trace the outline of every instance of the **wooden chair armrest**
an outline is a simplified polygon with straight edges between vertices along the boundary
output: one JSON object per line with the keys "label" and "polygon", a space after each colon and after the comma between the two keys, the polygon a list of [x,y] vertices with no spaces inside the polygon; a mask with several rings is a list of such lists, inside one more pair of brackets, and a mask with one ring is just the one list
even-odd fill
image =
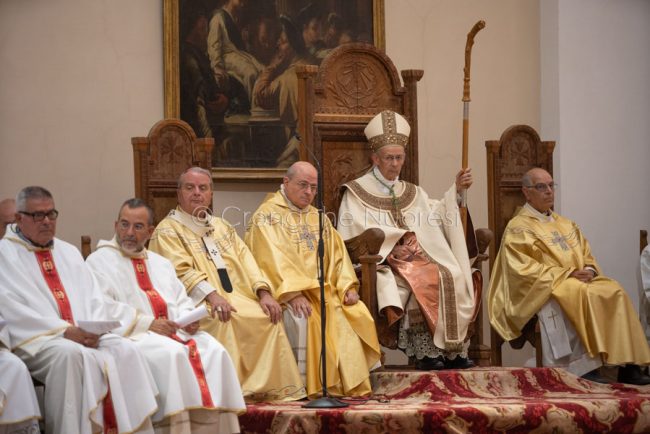
{"label": "wooden chair armrest", "polygon": [[475,230],[475,235],[478,249],[478,253],[479,252],[471,267],[480,269],[482,262],[488,259],[489,257],[487,250],[493,241],[494,237],[493,231],[488,228],[479,228]]}
{"label": "wooden chair armrest", "polygon": [[385,236],[382,230],[375,228],[371,228],[345,242],[350,258],[353,263],[361,265],[361,271],[359,293],[361,299],[366,305],[370,311],[373,317],[377,321],[378,309],[377,298],[376,294],[377,264],[381,261],[381,257],[378,253],[384,240]]}
{"label": "wooden chair armrest", "polygon": [[[378,254],[385,237],[384,232],[377,228],[371,228],[366,230],[361,234],[346,241],[345,242],[350,258],[353,263],[362,263],[361,258],[362,256],[367,255],[373,256]],[[376,259],[378,263],[380,258]]]}
{"label": "wooden chair armrest", "polygon": [[85,259],[90,255],[91,251],[91,240],[90,236],[86,235],[82,235],[81,238],[81,249],[82,257]]}

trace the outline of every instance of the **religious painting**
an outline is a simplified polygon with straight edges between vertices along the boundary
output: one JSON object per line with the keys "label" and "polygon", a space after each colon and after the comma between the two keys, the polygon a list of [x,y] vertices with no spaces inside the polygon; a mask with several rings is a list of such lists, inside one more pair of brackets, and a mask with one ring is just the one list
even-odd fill
{"label": "religious painting", "polygon": [[164,0],[165,118],[181,118],[193,128],[198,137],[211,137],[216,139],[212,154],[213,176],[221,180],[277,180],[298,155],[297,122],[298,79],[295,72],[298,65],[319,65],[328,53],[340,45],[351,42],[366,42],[384,49],[384,0]]}

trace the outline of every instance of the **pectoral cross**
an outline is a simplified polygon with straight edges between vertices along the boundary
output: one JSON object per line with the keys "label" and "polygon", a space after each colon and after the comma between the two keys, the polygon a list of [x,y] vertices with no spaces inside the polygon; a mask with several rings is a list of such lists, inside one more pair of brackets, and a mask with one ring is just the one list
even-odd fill
{"label": "pectoral cross", "polygon": [[551,241],[555,244],[559,244],[561,248],[565,251],[569,250],[569,247],[566,242],[565,238],[556,231],[552,232],[553,237]]}
{"label": "pectoral cross", "polygon": [[300,239],[306,241],[308,249],[310,250],[314,250],[315,249],[314,242],[316,238],[315,237],[309,230],[308,226],[303,226],[303,231],[300,235]]}
{"label": "pectoral cross", "polygon": [[551,319],[553,322],[554,328],[557,329],[557,324],[556,326],[555,318],[559,316],[559,315],[556,314],[555,311],[551,311],[551,313],[547,318]]}

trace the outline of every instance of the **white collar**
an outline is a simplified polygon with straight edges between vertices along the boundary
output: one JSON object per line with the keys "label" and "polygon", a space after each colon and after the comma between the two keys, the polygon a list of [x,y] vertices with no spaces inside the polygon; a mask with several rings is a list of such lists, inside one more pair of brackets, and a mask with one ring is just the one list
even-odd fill
{"label": "white collar", "polygon": [[393,186],[399,181],[399,176],[398,176],[393,180],[389,180],[385,178],[377,166],[373,166],[373,171],[376,177],[382,182],[392,187]]}
{"label": "white collar", "polygon": [[302,209],[297,206],[290,200],[286,194],[284,184],[280,184],[280,192],[283,197],[285,200],[288,206],[292,211],[301,212],[307,212],[309,209],[309,205],[306,207]]}
{"label": "white collar", "polygon": [[554,221],[554,220],[551,209],[547,212],[549,213],[542,213],[536,209],[531,205],[527,202],[524,206],[524,208],[528,210],[535,218],[542,222],[550,222]]}

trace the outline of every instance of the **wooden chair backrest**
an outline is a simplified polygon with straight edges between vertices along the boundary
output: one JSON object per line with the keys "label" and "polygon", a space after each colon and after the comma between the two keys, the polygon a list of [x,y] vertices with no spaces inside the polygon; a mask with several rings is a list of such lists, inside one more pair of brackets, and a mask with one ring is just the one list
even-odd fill
{"label": "wooden chair backrest", "polygon": [[648,234],[647,230],[640,230],[640,250],[642,253],[644,249],[648,244]]}
{"label": "wooden chair backrest", "polygon": [[179,119],[165,119],[157,122],[151,129],[147,137],[135,137],[131,139],[134,154],[135,190],[135,195],[148,203],[154,211],[154,224],[158,223],[171,209],[175,208],[177,203],[176,194],[178,176],[190,166],[198,166],[211,171],[211,154],[214,143],[214,138],[198,138],[190,126],[185,122]]}
{"label": "wooden chair backrest", "polygon": [[539,135],[532,127],[525,125],[514,125],[504,131],[499,140],[490,140],[485,142],[487,154],[488,206],[489,227],[495,236],[490,248],[490,268],[500,246],[503,233],[508,222],[513,216],[517,208],[525,204],[525,199],[521,190],[521,178],[530,168],[539,167],[544,169],[553,175],[553,163],[552,156],[555,145],[555,141],[541,141]]}
{"label": "wooden chair backrest", "polygon": [[382,110],[389,109],[404,115],[411,127],[410,139],[406,149],[407,157],[400,178],[413,183],[418,183],[418,129],[416,84],[423,74],[421,70],[402,70],[403,86],[392,61],[384,52],[369,44],[353,43],[339,46],[324,59],[320,66],[302,65],[298,67],[298,128],[301,139],[300,159],[314,163],[319,162],[323,173],[323,198],[327,213],[337,213],[341,198],[341,185],[362,175],[371,167],[370,157],[371,151],[363,131],[369,121]]}

